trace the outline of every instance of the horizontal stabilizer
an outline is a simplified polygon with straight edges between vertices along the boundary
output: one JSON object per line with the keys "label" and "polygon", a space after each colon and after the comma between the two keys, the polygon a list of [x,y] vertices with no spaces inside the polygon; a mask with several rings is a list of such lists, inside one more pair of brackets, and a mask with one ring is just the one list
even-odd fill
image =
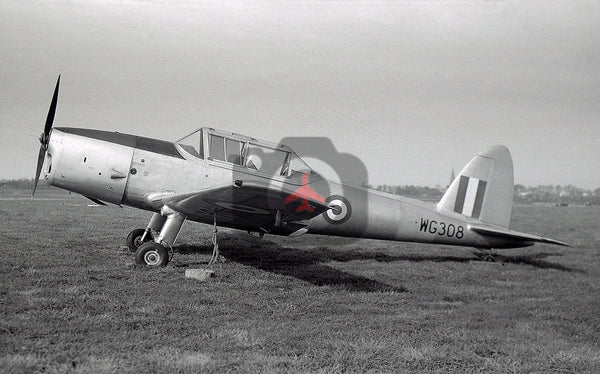
{"label": "horizontal stabilizer", "polygon": [[498,228],[493,228],[485,226],[469,225],[470,229],[480,234],[495,237],[503,238],[516,241],[521,241],[525,243],[530,243],[537,242],[546,243],[570,247],[572,247],[571,245],[563,242],[548,238],[540,237],[540,236],[523,233],[511,230]]}

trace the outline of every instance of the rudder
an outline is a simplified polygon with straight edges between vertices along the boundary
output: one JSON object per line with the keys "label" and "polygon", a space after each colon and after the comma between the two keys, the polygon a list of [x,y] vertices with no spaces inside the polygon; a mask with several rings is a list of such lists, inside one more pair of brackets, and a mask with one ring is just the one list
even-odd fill
{"label": "rudder", "polygon": [[437,206],[438,211],[452,211],[483,222],[508,228],[511,220],[513,201],[513,165],[509,150],[504,146],[498,145],[490,148],[474,157],[463,169],[451,184]]}

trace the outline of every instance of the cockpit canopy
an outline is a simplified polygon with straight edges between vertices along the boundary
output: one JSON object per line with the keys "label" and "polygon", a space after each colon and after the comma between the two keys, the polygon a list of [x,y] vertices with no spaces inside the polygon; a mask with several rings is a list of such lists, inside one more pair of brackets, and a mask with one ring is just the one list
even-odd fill
{"label": "cockpit canopy", "polygon": [[290,148],[282,144],[276,144],[259,140],[246,136],[234,133],[229,133],[211,128],[202,128],[175,142],[188,153],[195,157],[235,165],[271,175],[278,175],[290,178],[299,173],[315,174],[313,170]]}

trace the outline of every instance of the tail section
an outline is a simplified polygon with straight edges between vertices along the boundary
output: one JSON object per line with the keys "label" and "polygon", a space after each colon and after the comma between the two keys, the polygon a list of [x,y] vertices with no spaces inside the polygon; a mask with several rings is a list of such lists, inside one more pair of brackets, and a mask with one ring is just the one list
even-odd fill
{"label": "tail section", "polygon": [[513,167],[511,157],[507,147],[498,145],[490,148],[474,157],[453,181],[437,206],[438,211],[443,212],[451,211],[478,220],[468,224],[468,229],[480,235],[474,246],[484,248],[510,248],[528,246],[538,242],[566,246],[571,246],[566,243],[552,239],[511,230],[509,228],[512,214],[513,198]]}
{"label": "tail section", "polygon": [[508,228],[511,220],[513,201],[513,165],[509,151],[505,146],[497,145],[479,154],[470,161],[454,180],[438,204],[437,209],[441,211],[453,211],[468,217],[476,219],[482,222]]}

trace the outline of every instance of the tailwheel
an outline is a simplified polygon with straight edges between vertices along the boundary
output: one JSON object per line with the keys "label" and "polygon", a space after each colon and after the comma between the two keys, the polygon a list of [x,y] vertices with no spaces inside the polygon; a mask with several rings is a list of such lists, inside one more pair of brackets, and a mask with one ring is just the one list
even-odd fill
{"label": "tailwheel", "polygon": [[476,252],[475,254],[479,259],[480,260],[487,262],[494,262],[496,261],[496,257],[492,250],[493,249],[486,249],[478,248],[480,252]]}
{"label": "tailwheel", "polygon": [[150,231],[149,231],[144,238],[145,229],[133,229],[128,235],[126,239],[126,243],[128,248],[134,253],[140,246],[146,242],[152,241],[153,237]]}
{"label": "tailwheel", "polygon": [[489,254],[485,256],[484,257],[484,261],[489,262],[495,262],[496,260],[495,256],[493,254]]}
{"label": "tailwheel", "polygon": [[169,261],[169,255],[167,249],[160,244],[152,241],[144,243],[137,249],[135,256],[135,263],[139,265],[154,267],[162,267],[166,266]]}

